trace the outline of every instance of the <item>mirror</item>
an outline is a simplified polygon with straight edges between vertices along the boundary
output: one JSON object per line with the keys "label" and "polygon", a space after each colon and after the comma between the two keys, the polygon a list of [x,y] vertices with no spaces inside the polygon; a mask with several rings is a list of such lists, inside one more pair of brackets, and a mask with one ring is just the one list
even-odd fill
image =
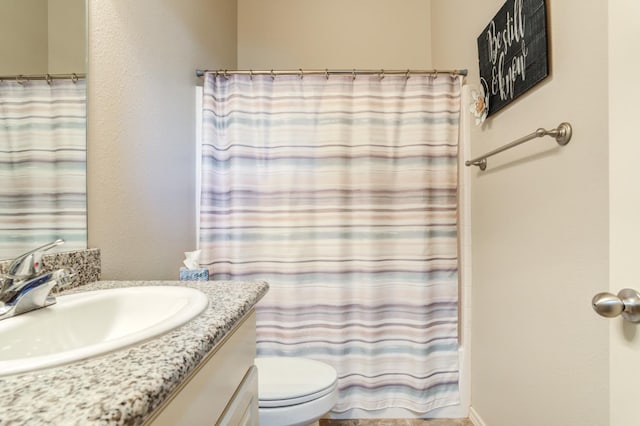
{"label": "mirror", "polygon": [[86,61],[86,0],[0,0],[0,111],[0,259],[12,258],[26,251],[60,238],[66,241],[58,251],[86,249]]}

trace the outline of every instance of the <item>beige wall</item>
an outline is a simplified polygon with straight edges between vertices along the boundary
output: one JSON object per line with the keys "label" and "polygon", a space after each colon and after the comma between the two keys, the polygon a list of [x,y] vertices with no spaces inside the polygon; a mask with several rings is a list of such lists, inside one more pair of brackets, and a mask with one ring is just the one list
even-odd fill
{"label": "beige wall", "polygon": [[48,50],[47,39],[48,35],[47,14],[47,0],[1,0],[0,7],[0,75],[29,74],[47,73]]}
{"label": "beige wall", "polygon": [[429,68],[431,64],[430,6],[431,0],[335,0],[238,0],[238,67],[244,69],[353,68],[419,68]]}
{"label": "beige wall", "polygon": [[85,73],[85,20],[85,0],[2,0],[0,4],[0,69],[0,75],[58,73]]}
{"label": "beige wall", "polygon": [[[89,141],[89,244],[103,249],[104,278],[175,278],[184,251],[195,247],[193,168],[193,69],[197,67],[220,68],[376,68],[411,67],[470,68],[469,82],[478,83],[476,37],[503,3],[499,0],[388,1],[238,0],[237,57],[235,1],[115,1],[91,3]],[[472,405],[489,425],[603,425],[608,423],[607,324],[591,312],[590,299],[608,281],[608,232],[607,57],[607,4],[569,0],[550,3],[553,76],[490,120],[484,128],[472,130],[472,156],[489,150],[540,127],[552,127],[565,120],[574,124],[574,140],[566,147],[558,150],[550,139],[532,142],[490,160],[487,172],[472,172],[473,273],[473,326]]]}
{"label": "beige wall", "polygon": [[[548,2],[552,60],[552,77],[490,119],[483,129],[472,129],[472,152],[462,153],[468,158],[488,151],[541,127],[554,127],[562,121],[572,122],[575,132],[571,144],[559,149],[551,138],[532,142],[490,159],[487,172],[472,171],[473,312],[472,317],[472,407],[489,426],[527,426],[552,425],[575,426],[608,424],[608,324],[592,312],[590,302],[593,295],[606,289],[608,280],[608,237],[607,2],[564,1]],[[478,84],[476,38],[505,1],[433,0],[433,60],[436,67],[470,68],[469,82]]]}
{"label": "beige wall", "polygon": [[89,162],[88,166],[89,204],[89,246],[102,248],[104,278],[175,279],[183,257],[182,252],[195,249],[194,128],[193,86],[197,83],[192,72],[195,68],[351,68],[417,68],[430,67],[429,0],[407,0],[400,8],[390,0],[340,2],[336,0],[324,2],[274,0],[268,3],[243,0],[232,0],[175,2],[170,0],[129,2],[113,0],[109,2],[91,2],[89,12],[90,25],[89,56]]}
{"label": "beige wall", "polygon": [[184,252],[195,248],[195,126],[194,87],[198,81],[193,73],[196,68],[210,67],[232,68],[236,66],[236,0],[136,0],[90,1],[89,14],[89,36],[88,180],[89,246],[102,249],[103,279],[177,279]]}
{"label": "beige wall", "polygon": [[48,0],[48,72],[53,74],[70,73],[84,73],[86,69],[86,49],[85,45],[86,19],[85,0]]}

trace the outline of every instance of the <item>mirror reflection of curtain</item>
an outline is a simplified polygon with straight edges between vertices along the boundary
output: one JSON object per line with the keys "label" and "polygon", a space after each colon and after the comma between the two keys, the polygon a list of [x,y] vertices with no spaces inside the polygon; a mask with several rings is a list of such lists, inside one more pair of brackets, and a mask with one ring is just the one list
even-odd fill
{"label": "mirror reflection of curtain", "polygon": [[38,81],[0,81],[0,259],[12,258],[21,252],[62,237],[66,243],[62,247],[65,251],[86,248],[86,83],[82,79],[75,82],[68,80]]}
{"label": "mirror reflection of curtain", "polygon": [[208,73],[204,85],[200,248],[212,279],[267,280],[271,290],[256,307],[258,355],[263,356],[302,356],[326,362],[338,369],[340,399],[333,411],[403,408],[419,413],[458,402],[458,367],[457,160],[460,101],[460,78],[447,76],[341,76],[216,76]]}

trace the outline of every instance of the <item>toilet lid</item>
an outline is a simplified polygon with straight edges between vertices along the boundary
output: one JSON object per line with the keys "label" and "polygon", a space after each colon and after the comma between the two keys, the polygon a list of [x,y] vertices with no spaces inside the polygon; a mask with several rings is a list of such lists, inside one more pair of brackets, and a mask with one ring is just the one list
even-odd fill
{"label": "toilet lid", "polygon": [[337,386],[337,373],[334,368],[324,363],[309,359],[289,357],[255,358],[255,364],[258,369],[258,391],[260,407],[279,407],[307,402],[321,397],[335,390]]}

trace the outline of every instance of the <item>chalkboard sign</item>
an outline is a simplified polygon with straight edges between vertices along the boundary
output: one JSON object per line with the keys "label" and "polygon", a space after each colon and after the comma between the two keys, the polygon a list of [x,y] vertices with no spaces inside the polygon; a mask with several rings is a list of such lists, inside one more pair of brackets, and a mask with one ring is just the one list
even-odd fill
{"label": "chalkboard sign", "polygon": [[545,0],[508,0],[477,39],[481,82],[488,102],[488,116],[497,112],[549,75],[548,58],[546,14]]}

